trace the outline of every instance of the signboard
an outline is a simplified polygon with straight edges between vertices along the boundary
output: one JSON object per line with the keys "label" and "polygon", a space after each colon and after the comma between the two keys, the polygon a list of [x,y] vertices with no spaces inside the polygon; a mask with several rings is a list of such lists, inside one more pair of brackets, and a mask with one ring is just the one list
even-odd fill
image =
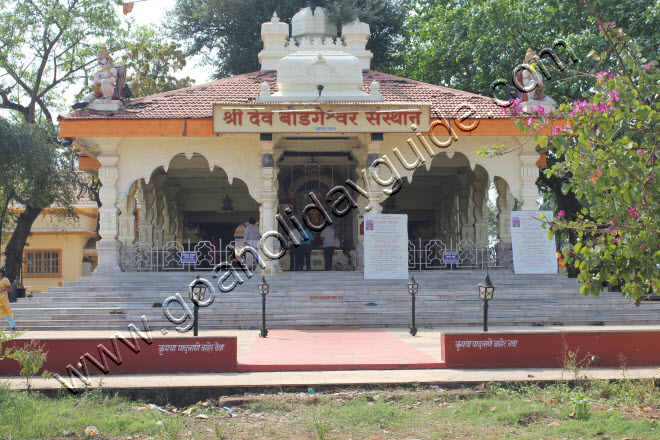
{"label": "signboard", "polygon": [[214,132],[219,133],[245,132],[254,133],[262,132],[275,133],[325,133],[370,132],[410,132],[412,123],[419,127],[430,127],[430,105],[406,104],[389,105],[380,103],[359,106],[337,105],[297,105],[295,109],[288,105],[238,105],[214,104]]}
{"label": "signboard", "polygon": [[459,252],[443,252],[443,262],[446,263],[454,263],[454,264],[459,262]]}
{"label": "signboard", "polygon": [[408,279],[408,234],[407,229],[408,217],[404,214],[364,214],[364,279]]}
{"label": "signboard", "polygon": [[197,252],[181,252],[181,264],[197,264]]}
{"label": "signboard", "polygon": [[515,274],[556,274],[558,271],[555,241],[548,238],[546,229],[542,228],[542,221],[538,218],[544,213],[549,221],[553,216],[552,211],[512,211],[511,216],[511,230],[514,270]]}

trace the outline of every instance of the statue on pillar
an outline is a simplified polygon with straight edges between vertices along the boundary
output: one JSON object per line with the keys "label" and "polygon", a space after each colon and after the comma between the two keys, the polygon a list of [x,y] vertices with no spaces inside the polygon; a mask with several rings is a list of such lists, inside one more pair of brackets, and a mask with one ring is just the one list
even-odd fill
{"label": "statue on pillar", "polygon": [[[120,98],[128,99],[132,96],[129,87],[125,84],[126,76],[126,68],[123,66],[114,66],[114,62],[106,46],[102,46],[97,53],[98,69],[94,74],[92,78],[94,91],[85,96],[82,101],[77,103],[72,106],[73,110],[83,109],[95,100],[110,102],[115,101],[115,108],[108,108],[108,110],[117,110],[121,104]],[[97,108],[101,110],[106,108]]]}

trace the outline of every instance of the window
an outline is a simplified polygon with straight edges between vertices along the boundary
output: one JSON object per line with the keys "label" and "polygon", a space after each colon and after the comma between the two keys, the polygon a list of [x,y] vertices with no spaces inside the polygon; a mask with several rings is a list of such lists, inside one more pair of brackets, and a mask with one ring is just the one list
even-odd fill
{"label": "window", "polygon": [[61,250],[30,250],[25,252],[24,265],[24,273],[26,277],[59,277],[61,274]]}

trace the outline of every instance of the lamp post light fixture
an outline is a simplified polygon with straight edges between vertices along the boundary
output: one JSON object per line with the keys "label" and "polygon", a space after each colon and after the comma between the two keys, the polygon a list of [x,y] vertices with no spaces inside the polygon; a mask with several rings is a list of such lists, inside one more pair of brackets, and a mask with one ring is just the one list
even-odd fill
{"label": "lamp post light fixture", "polygon": [[415,326],[415,299],[418,292],[418,283],[415,281],[414,276],[411,276],[407,284],[408,288],[408,292],[411,296],[412,300],[412,323],[410,327],[409,333],[413,336],[415,336],[417,332],[417,328]]}
{"label": "lamp post light fixture", "polygon": [[213,297],[209,298],[206,302],[204,300],[207,290],[213,292],[213,288],[209,281],[196,275],[195,279],[190,283],[188,288],[189,292],[189,297],[194,305],[194,320],[193,328],[194,330],[193,335],[198,336],[199,307],[208,307],[213,301]]}
{"label": "lamp post light fixture", "polygon": [[265,279],[263,275],[261,281],[258,285],[258,291],[262,298],[262,326],[261,330],[260,337],[265,338],[267,337],[268,331],[266,328],[266,297],[269,292],[269,285]]}
{"label": "lamp post light fixture", "polygon": [[479,290],[479,294],[480,298],[483,302],[484,317],[483,320],[483,328],[484,332],[488,332],[488,326],[487,322],[488,318],[488,302],[493,299],[493,296],[495,288],[490,279],[488,272],[482,282],[478,284]]}

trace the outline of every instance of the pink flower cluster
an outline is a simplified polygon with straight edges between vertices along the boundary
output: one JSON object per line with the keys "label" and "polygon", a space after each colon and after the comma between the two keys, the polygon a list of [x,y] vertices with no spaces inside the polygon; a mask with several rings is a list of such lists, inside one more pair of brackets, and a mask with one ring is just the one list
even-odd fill
{"label": "pink flower cluster", "polygon": [[648,72],[648,70],[649,72],[651,68],[651,64],[650,62],[644,66],[644,70]]}
{"label": "pink flower cluster", "polygon": [[[612,26],[612,27],[616,26],[616,22],[612,22],[608,24],[610,25],[608,26]],[[602,26],[600,25],[599,24],[599,29],[603,30],[602,29]],[[608,25],[607,23],[606,26]]]}
{"label": "pink flower cluster", "polygon": [[616,101],[616,102],[620,101],[619,92],[616,90],[612,90],[608,92],[608,100],[611,101]]}
{"label": "pink flower cluster", "polygon": [[614,75],[610,73],[603,71],[601,71],[596,75],[599,82],[601,82],[606,79],[610,79],[614,78]]}
{"label": "pink flower cluster", "polygon": [[510,101],[510,103],[502,107],[501,110],[502,113],[508,113],[514,116],[517,116],[522,113],[522,100],[519,98],[515,98]]}
{"label": "pink flower cluster", "polygon": [[565,212],[564,210],[560,210],[557,215],[558,218],[563,218],[565,216]]}
{"label": "pink flower cluster", "polygon": [[562,132],[569,131],[570,133],[570,126],[567,124],[563,125],[565,126],[558,126],[553,129],[552,133],[553,137],[555,135],[561,134]]}
{"label": "pink flower cluster", "polygon": [[632,219],[636,219],[641,217],[641,212],[638,208],[634,207],[629,207],[627,211]]}
{"label": "pink flower cluster", "polygon": [[581,101],[577,101],[573,103],[573,110],[568,114],[571,116],[578,115],[588,110],[592,112],[597,113],[595,112],[605,113],[614,108],[612,105],[608,105],[602,102],[597,105],[595,104],[590,104],[585,100]]}

